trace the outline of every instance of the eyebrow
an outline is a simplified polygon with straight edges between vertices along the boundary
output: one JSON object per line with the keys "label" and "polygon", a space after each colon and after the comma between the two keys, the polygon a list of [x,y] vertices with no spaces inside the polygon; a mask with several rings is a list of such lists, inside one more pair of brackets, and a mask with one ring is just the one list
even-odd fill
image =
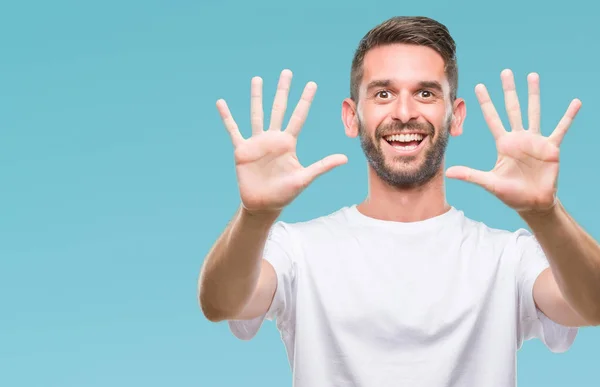
{"label": "eyebrow", "polygon": [[442,85],[437,81],[423,81],[419,83],[419,85],[421,88],[425,88],[434,89],[440,92],[444,91],[443,90]]}
{"label": "eyebrow", "polygon": [[[388,79],[383,79],[379,80],[375,80],[370,82],[367,86],[367,92],[374,88],[385,87],[389,87],[392,83],[392,81]],[[418,84],[420,88],[427,88],[436,90],[442,92],[443,90],[442,85],[437,81],[420,81]]]}
{"label": "eyebrow", "polygon": [[391,85],[391,81],[389,80],[372,80],[367,86],[367,91],[369,91],[373,89],[374,88],[384,87],[388,87]]}

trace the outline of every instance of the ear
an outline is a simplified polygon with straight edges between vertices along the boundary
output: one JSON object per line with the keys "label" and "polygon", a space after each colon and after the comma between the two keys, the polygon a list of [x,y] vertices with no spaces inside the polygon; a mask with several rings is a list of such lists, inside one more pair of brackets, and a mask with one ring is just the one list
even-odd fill
{"label": "ear", "polygon": [[462,134],[463,129],[463,125],[466,115],[466,104],[463,98],[457,98],[453,104],[453,110],[451,122],[450,127],[450,134],[453,136],[458,136]]}
{"label": "ear", "polygon": [[346,135],[351,138],[354,138],[358,136],[358,122],[357,107],[354,101],[350,98],[345,98],[342,103],[342,112],[341,110],[342,117],[342,121],[344,125]]}

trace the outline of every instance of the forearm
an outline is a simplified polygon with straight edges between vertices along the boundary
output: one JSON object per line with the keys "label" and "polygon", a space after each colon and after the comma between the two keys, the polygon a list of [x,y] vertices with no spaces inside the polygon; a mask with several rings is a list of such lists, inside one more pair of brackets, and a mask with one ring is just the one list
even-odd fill
{"label": "forearm", "polygon": [[198,287],[201,307],[206,317],[212,320],[232,316],[240,312],[247,303],[257,285],[260,275],[263,251],[269,231],[277,218],[277,214],[261,215],[252,215],[240,208],[230,223],[221,235],[206,257],[201,270]]}
{"label": "forearm", "polygon": [[555,279],[564,297],[573,309],[585,319],[594,323],[600,321],[600,245],[569,215],[559,201],[552,210],[542,213],[529,213],[521,215],[531,229],[548,258]]}

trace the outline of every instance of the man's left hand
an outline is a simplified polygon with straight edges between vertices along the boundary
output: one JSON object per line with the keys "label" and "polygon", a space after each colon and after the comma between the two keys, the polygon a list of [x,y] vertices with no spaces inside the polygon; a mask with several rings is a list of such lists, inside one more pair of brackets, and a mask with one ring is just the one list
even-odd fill
{"label": "man's left hand", "polygon": [[506,131],[486,89],[483,84],[476,85],[475,91],[485,119],[495,139],[498,156],[495,168],[486,172],[462,166],[451,166],[446,172],[447,177],[469,182],[479,185],[496,196],[508,206],[520,212],[541,212],[551,209],[557,201],[556,197],[559,166],[559,147],[565,135],[581,106],[581,102],[577,99],[573,100],[552,134],[547,137],[542,136],[540,129],[540,91],[538,74],[532,73],[527,76],[529,93],[528,113],[529,129],[524,129],[513,75],[510,70],[504,70],[501,75],[507,113],[512,131]]}

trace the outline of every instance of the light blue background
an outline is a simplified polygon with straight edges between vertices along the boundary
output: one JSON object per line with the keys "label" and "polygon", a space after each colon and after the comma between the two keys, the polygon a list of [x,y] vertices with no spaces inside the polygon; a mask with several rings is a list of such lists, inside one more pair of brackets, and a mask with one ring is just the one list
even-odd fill
{"label": "light blue background", "polygon": [[[231,145],[213,103],[225,97],[246,136],[249,132],[249,88],[252,75],[263,76],[267,119],[279,72],[290,67],[295,75],[289,106],[294,107],[305,82],[315,80],[320,88],[299,141],[299,157],[306,165],[330,153],[346,152],[350,162],[317,180],[283,214],[285,221],[306,220],[362,200],[366,192],[366,164],[357,140],[345,138],[340,115],[341,100],[347,96],[350,61],[358,40],[374,25],[393,15],[427,15],[446,23],[458,44],[461,96],[466,97],[468,113],[463,136],[451,140],[447,165],[462,164],[488,169],[495,163],[495,148],[472,91],[477,82],[486,82],[504,118],[499,72],[508,66],[515,71],[521,97],[526,97],[525,75],[532,70],[541,73],[543,126],[546,135],[555,126],[573,97],[582,98],[583,106],[562,147],[560,197],[573,216],[596,238],[600,237],[598,164],[599,127],[598,20],[592,2],[505,1],[486,4],[466,1],[348,3],[343,1],[267,2],[133,1],[76,2],[4,2],[0,9],[0,376],[0,386],[288,386],[291,376],[284,349],[273,323],[268,323],[251,343],[236,340],[224,325],[205,321],[196,301],[196,280],[203,258],[236,209],[238,200]],[[538,342],[527,342],[519,357],[519,386],[596,386],[600,329],[583,329],[569,353],[553,355]],[[480,188],[457,182],[448,182],[448,201],[489,226],[511,229],[523,226],[518,216]]]}

